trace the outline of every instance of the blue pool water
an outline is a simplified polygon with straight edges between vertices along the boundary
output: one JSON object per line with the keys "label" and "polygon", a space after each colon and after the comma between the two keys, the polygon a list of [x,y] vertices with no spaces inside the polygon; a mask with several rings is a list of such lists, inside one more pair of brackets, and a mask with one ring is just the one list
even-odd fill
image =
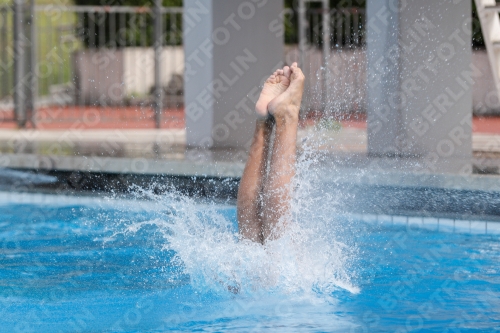
{"label": "blue pool water", "polygon": [[[500,235],[431,230],[406,224],[394,224],[389,220],[366,222],[348,216],[321,218],[308,211],[309,219],[289,237],[266,248],[237,240],[235,207],[223,204],[201,203],[175,194],[147,201],[82,198],[67,198],[58,196],[2,194],[0,208],[0,332],[356,332],[490,332],[500,330]],[[331,214],[328,209],[315,214]]]}

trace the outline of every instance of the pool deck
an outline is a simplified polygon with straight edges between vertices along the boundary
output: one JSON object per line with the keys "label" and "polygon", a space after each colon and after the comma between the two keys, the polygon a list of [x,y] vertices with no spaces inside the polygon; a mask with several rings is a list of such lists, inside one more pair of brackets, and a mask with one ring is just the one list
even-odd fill
{"label": "pool deck", "polygon": [[[29,130],[1,129],[0,134],[0,167],[31,169],[116,173],[163,174],[182,176],[240,177],[246,160],[246,152],[228,149],[224,150],[199,150],[186,148],[185,129],[89,129]],[[299,148],[310,147],[338,162],[337,167],[345,169],[364,169],[376,159],[367,157],[367,140],[366,123],[362,121],[346,121],[338,128],[327,130],[321,130],[314,126],[303,126],[299,131],[297,144]],[[500,175],[500,120],[492,118],[495,123],[475,121],[473,137],[473,159],[474,173]]]}

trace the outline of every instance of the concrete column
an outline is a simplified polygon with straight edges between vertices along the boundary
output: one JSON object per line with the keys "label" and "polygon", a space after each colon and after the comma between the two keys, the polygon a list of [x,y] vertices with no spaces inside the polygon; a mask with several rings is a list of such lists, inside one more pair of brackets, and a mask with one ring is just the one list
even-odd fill
{"label": "concrete column", "polygon": [[423,171],[438,172],[471,172],[471,142],[472,90],[473,82],[482,75],[471,63],[471,0],[368,0],[367,11],[368,110],[368,151],[370,155],[384,157],[400,157],[406,164]]}
{"label": "concrete column", "polygon": [[284,53],[283,36],[283,23],[281,14],[283,10],[283,0],[185,0],[183,20],[185,60],[185,93],[187,144],[192,147],[213,148],[247,148],[253,133],[255,120],[254,105],[264,78],[268,76],[277,68],[281,66]]}

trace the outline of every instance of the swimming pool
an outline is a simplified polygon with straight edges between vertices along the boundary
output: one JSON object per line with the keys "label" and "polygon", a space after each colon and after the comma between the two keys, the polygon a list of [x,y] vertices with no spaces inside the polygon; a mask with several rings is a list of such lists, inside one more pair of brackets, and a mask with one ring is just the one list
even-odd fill
{"label": "swimming pool", "polygon": [[481,224],[476,228],[468,221],[439,220],[427,218],[350,216],[346,215],[321,219],[314,217],[318,212],[308,212],[310,218],[296,231],[301,240],[292,237],[267,248],[237,241],[235,207],[228,204],[201,202],[175,194],[142,200],[64,197],[55,195],[1,193],[0,198],[0,332],[212,332],[389,332],[492,332],[500,328],[500,224]]}

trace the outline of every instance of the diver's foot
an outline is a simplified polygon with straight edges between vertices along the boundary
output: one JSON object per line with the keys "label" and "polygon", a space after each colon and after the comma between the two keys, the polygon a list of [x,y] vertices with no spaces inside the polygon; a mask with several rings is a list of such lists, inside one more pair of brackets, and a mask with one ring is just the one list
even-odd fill
{"label": "diver's foot", "polygon": [[268,111],[275,119],[277,123],[288,120],[298,121],[299,112],[302,99],[305,77],[301,70],[295,62],[290,68],[291,75],[290,76],[290,83],[287,89],[281,94],[268,103]]}
{"label": "diver's foot", "polygon": [[281,94],[287,89],[290,84],[290,79],[291,71],[290,67],[286,66],[284,68],[276,71],[265,81],[264,86],[261,93],[256,105],[255,109],[259,119],[266,119],[269,115],[268,110],[268,106],[269,102]]}

